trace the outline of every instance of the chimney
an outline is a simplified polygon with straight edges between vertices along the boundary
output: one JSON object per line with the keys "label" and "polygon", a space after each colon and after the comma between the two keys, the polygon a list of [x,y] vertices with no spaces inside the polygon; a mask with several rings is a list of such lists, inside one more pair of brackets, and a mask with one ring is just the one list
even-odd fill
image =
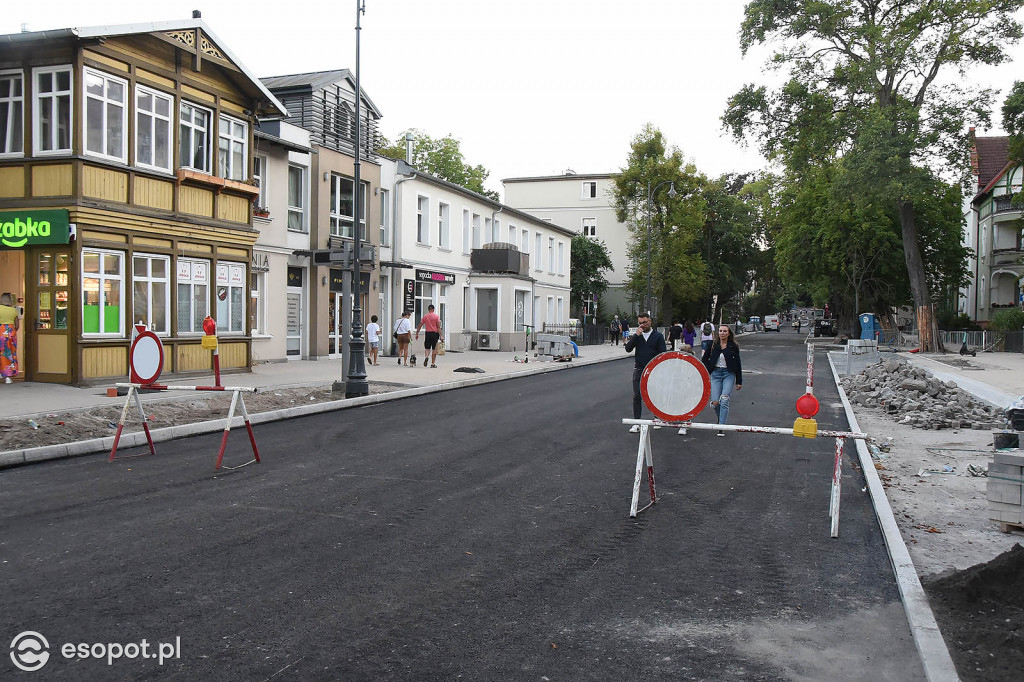
{"label": "chimney", "polygon": [[193,10],[192,14],[192,18],[197,19],[201,18],[201,11],[199,10]]}
{"label": "chimney", "polygon": [[406,150],[406,163],[413,166],[413,145],[414,137],[411,132],[407,132],[405,136]]}

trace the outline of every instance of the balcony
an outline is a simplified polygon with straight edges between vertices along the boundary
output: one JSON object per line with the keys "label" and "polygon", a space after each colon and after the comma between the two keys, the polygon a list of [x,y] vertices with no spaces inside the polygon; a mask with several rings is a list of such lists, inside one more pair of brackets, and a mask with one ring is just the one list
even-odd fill
{"label": "balcony", "polygon": [[521,253],[515,245],[501,242],[495,242],[471,251],[471,271],[482,273],[491,273],[514,274],[528,277],[529,269],[529,254]]}

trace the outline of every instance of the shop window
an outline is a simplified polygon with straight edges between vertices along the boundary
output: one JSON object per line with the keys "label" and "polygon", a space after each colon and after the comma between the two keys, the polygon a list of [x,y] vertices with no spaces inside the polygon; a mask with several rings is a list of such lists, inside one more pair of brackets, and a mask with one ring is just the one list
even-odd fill
{"label": "shop window", "polygon": [[59,66],[34,69],[33,74],[35,84],[33,121],[34,127],[33,145],[35,154],[67,153],[71,151],[72,102],[72,71],[70,66]]}
{"label": "shop window", "polygon": [[84,334],[113,335],[124,335],[123,297],[123,265],[124,253],[120,252],[91,249],[82,249],[82,317]]}
{"label": "shop window", "polygon": [[211,174],[210,142],[211,136],[211,112],[188,102],[182,101],[179,108],[179,145],[180,167]]}
{"label": "shop window", "polygon": [[135,96],[136,128],[136,164],[140,166],[168,172],[172,170],[172,120],[173,100],[171,96],[137,85]]}
{"label": "shop window", "polygon": [[218,262],[217,266],[216,287],[216,318],[218,333],[243,333],[245,329],[245,265],[234,263]]}
{"label": "shop window", "polygon": [[126,138],[128,101],[128,86],[127,81],[86,67],[84,71],[84,147],[87,154],[127,163],[127,149]]}
{"label": "shop window", "polygon": [[24,136],[24,120],[23,81],[22,72],[0,72],[0,156],[13,155],[19,155],[23,154]]}
{"label": "shop window", "polygon": [[152,332],[163,335],[169,334],[170,330],[169,312],[170,308],[170,258],[166,256],[142,254],[135,254],[132,259],[133,309],[133,322],[144,322]]}
{"label": "shop window", "polygon": [[177,331],[179,335],[186,334],[199,334],[203,332],[202,322],[208,314],[209,308],[209,297],[208,293],[209,277],[209,262],[204,260],[178,259],[177,264]]}
{"label": "shop window", "polygon": [[221,176],[229,179],[243,181],[247,176],[247,156],[248,128],[246,124],[235,119],[222,115],[219,119],[219,142],[218,171]]}

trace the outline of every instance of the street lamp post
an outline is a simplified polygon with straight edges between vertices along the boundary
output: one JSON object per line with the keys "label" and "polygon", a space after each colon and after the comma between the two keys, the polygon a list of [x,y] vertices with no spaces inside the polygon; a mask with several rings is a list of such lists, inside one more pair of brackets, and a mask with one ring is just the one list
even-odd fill
{"label": "street lamp post", "polygon": [[651,227],[654,220],[653,201],[653,195],[663,184],[670,183],[670,188],[668,192],[668,197],[673,198],[677,196],[673,180],[667,180],[657,183],[652,189],[650,181],[648,181],[648,204],[649,216],[647,228],[647,282],[645,304],[645,313],[652,314],[651,306],[652,294],[651,290],[652,286],[651,281]]}
{"label": "street lamp post", "polygon": [[361,300],[361,277],[360,254],[361,245],[360,224],[361,211],[366,210],[363,205],[360,178],[360,134],[361,130],[360,111],[361,97],[360,74],[360,51],[361,15],[365,13],[365,0],[356,0],[357,11],[356,20],[355,102],[354,161],[353,233],[354,243],[352,268],[356,294],[352,311],[352,319],[349,368],[345,389],[346,398],[368,396],[369,390],[365,368],[365,343],[363,337],[363,330]]}

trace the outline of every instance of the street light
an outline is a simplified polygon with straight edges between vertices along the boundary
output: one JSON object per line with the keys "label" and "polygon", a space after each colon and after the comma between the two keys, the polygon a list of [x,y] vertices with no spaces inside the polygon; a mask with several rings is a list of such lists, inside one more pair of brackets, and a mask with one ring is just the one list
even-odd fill
{"label": "street light", "polygon": [[667,195],[671,198],[675,198],[678,195],[675,189],[673,180],[666,180],[659,183],[652,188],[649,180],[648,183],[648,202],[649,218],[647,228],[647,283],[645,303],[645,312],[652,315],[651,302],[652,297],[651,290],[651,226],[654,220],[653,201],[653,195],[663,184],[670,183],[670,188]]}
{"label": "street light", "polygon": [[361,130],[360,113],[361,96],[360,75],[360,51],[361,15],[365,13],[365,0],[356,0],[356,49],[355,72],[355,103],[354,160],[353,223],[354,251],[352,280],[355,284],[355,298],[352,310],[352,322],[348,373],[345,389],[346,398],[362,397],[370,394],[365,367],[365,343],[363,337],[363,330],[361,300],[361,276],[360,253],[361,244],[360,225],[360,214],[364,209],[360,181],[360,134]]}

